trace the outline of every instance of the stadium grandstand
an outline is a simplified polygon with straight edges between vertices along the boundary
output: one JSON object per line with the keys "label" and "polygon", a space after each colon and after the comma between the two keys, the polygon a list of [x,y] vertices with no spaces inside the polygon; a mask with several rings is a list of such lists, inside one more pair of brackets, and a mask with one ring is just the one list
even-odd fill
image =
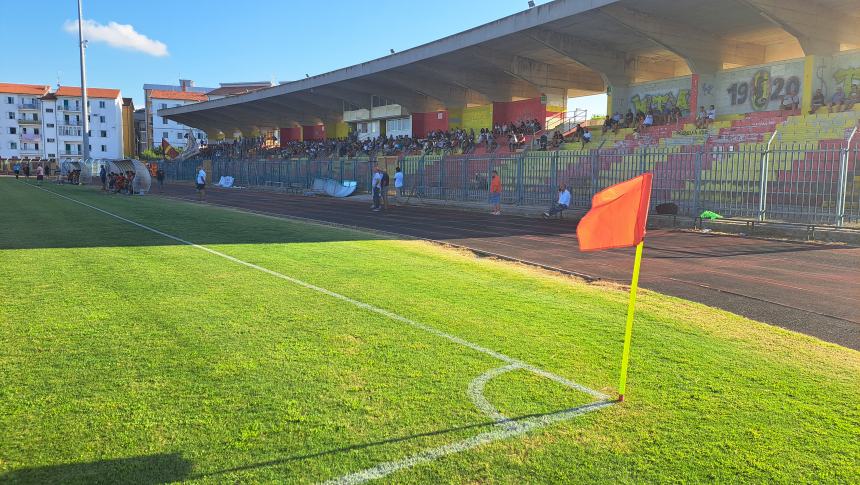
{"label": "stadium grandstand", "polygon": [[[316,174],[365,182],[369,177],[369,162],[402,165],[413,188],[423,196],[480,201],[485,195],[489,171],[498,169],[509,188],[503,202],[543,205],[552,200],[555,185],[565,183],[572,188],[574,204],[585,208],[596,191],[647,170],[655,174],[654,204],[670,202],[690,216],[707,209],[731,216],[842,224],[860,220],[860,177],[857,126],[860,115],[860,8],[851,0],[684,0],[556,0],[463,32],[361,64],[220,99],[160,110],[159,116],[205,131],[213,142],[200,153],[214,164],[214,175],[236,176],[237,183],[252,185],[308,185]],[[579,96],[607,94],[607,118],[593,121],[567,109]]]}

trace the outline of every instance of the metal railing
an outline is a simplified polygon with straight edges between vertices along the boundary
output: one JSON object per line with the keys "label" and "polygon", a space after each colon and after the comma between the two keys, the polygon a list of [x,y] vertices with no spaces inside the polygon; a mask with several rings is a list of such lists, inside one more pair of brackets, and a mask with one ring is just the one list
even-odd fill
{"label": "metal railing", "polygon": [[[311,188],[314,178],[359,181],[359,192],[368,192],[373,164],[384,164],[392,175],[395,164],[403,168],[406,192],[424,198],[457,201],[483,201],[487,200],[490,175],[494,170],[499,172],[503,185],[502,203],[530,206],[547,206],[556,200],[558,184],[566,184],[572,193],[572,208],[587,209],[594,193],[645,172],[654,173],[652,204],[675,203],[681,215],[696,216],[704,210],[711,210],[724,216],[793,222],[840,225],[860,222],[860,145],[850,141],[804,145],[774,146],[768,145],[660,147],[633,149],[616,148],[575,151],[529,151],[524,153],[497,155],[435,155],[392,157],[376,160],[263,160],[257,161],[213,160],[211,178],[216,181],[223,175],[232,176],[239,186],[292,188],[298,190]],[[200,160],[187,160],[180,162],[163,162],[169,180],[192,181]]]}

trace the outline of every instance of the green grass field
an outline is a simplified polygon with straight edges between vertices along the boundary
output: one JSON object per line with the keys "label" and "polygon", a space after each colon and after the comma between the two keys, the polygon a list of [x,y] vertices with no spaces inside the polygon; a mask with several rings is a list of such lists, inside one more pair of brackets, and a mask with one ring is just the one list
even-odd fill
{"label": "green grass field", "polygon": [[[418,241],[389,239],[369,233],[303,223],[155,197],[110,196],[85,187],[45,185],[47,191],[0,177],[0,481],[29,483],[316,482],[342,478],[355,484],[364,470],[391,471],[382,481],[502,483],[545,482],[856,482],[860,472],[860,353],[689,302],[644,291],[639,300],[626,402],[597,409],[581,407],[601,399],[522,368],[478,379],[510,363],[487,352],[497,352],[610,396],[616,393],[627,294],[624,289],[586,283],[529,267],[482,258]],[[209,252],[118,219],[94,207],[215,251]],[[476,403],[476,396],[513,421],[500,424]],[[401,467],[417,456],[427,459],[413,467]],[[457,446],[488,436],[479,447]],[[574,408],[584,412],[574,417],[557,413]],[[433,450],[460,451],[437,457]]]}

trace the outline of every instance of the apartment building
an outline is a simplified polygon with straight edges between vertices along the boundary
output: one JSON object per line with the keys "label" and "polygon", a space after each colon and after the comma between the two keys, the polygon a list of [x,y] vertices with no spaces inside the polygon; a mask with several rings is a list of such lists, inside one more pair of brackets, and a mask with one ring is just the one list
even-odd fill
{"label": "apartment building", "polygon": [[0,158],[6,159],[15,157],[20,158],[44,158],[45,135],[43,124],[43,114],[41,98],[49,92],[49,85],[37,85],[0,83]]}
{"label": "apartment building", "polygon": [[204,87],[195,87],[192,80],[180,79],[178,85],[144,84],[144,91],[146,120],[145,145],[154,148],[160,147],[163,139],[167,139],[173,146],[185,146],[186,140],[185,135],[191,133],[202,143],[206,142],[207,136],[205,132],[158,116],[157,112],[161,109],[176,107],[208,100],[206,94],[216,88]]}
{"label": "apartment building", "polygon": [[[80,158],[83,154],[83,121],[81,87],[59,86],[53,93],[48,85],[35,85],[0,83],[0,158],[37,159],[59,160]],[[123,139],[122,100],[119,89],[87,88],[90,118],[90,157],[95,158],[123,158]]]}

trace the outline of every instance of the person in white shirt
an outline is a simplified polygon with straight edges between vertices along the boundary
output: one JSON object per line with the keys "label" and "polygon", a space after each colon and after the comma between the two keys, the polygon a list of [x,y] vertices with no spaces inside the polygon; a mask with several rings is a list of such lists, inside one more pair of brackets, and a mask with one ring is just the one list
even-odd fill
{"label": "person in white shirt", "polygon": [[571,195],[569,190],[565,184],[560,184],[558,190],[558,198],[557,203],[552,206],[548,211],[544,212],[544,218],[548,218],[569,208],[571,200]]}
{"label": "person in white shirt", "polygon": [[709,124],[714,122],[716,118],[716,113],[715,106],[711,104],[707,112],[707,123],[710,123]]}
{"label": "person in white shirt", "polygon": [[378,167],[374,167],[374,173],[372,177],[372,188],[373,202],[372,211],[380,211],[382,182],[382,170]]}
{"label": "person in white shirt", "polygon": [[399,166],[395,168],[394,183],[396,192],[396,196],[399,197],[403,196],[404,186],[404,174]]}
{"label": "person in white shirt", "polygon": [[196,178],[196,187],[199,201],[205,201],[205,197],[206,173],[202,166],[198,166],[198,170]]}

